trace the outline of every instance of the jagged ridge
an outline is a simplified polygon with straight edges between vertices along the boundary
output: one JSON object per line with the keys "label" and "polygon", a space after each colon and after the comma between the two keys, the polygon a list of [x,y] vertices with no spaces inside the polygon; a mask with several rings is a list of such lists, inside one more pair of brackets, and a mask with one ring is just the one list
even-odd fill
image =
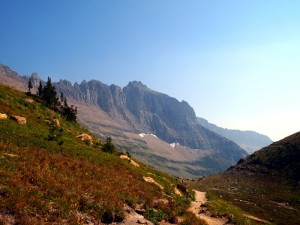
{"label": "jagged ridge", "polygon": [[[207,150],[211,153],[203,158],[196,158],[191,164],[203,164],[207,169],[205,174],[224,170],[246,155],[246,152],[233,142],[199,125],[193,108],[185,101],[180,102],[176,99],[150,89],[145,85],[140,82],[135,81],[129,83],[126,87],[122,88],[115,85],[107,85],[95,80],[72,84],[71,82],[64,80],[55,83],[58,93],[63,92],[70,102],[78,106],[80,121],[87,125],[93,132],[100,136],[104,134],[115,136],[117,139],[119,134],[123,140],[125,138],[121,133],[125,132],[136,133],[154,133],[161,139],[169,143],[179,143],[192,149]],[[29,77],[20,77],[23,83],[23,90],[25,90]],[[30,77],[36,80],[35,85],[40,80],[36,73]],[[9,76],[9,72],[3,74]],[[197,174],[203,174],[203,171]],[[94,112],[90,111],[95,108]]]}

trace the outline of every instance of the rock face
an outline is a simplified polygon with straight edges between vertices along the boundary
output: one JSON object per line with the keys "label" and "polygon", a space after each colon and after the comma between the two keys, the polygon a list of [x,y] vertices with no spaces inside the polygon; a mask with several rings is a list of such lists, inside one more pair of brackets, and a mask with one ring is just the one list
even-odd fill
{"label": "rock face", "polygon": [[[122,89],[114,85],[109,86],[95,80],[87,82],[83,81],[80,85],[76,83],[73,85],[69,82],[65,81],[61,81],[55,84],[59,92],[63,92],[69,98],[84,102],[90,105],[95,105],[99,107],[113,118],[120,118],[131,124],[133,130],[140,132],[154,133],[160,138],[170,143],[178,142],[180,144],[194,148],[209,148],[218,146],[220,141],[224,146],[224,142],[234,148],[239,148],[227,140],[218,136],[197,124],[196,116],[194,110],[184,101],[180,102],[176,99],[164,94],[151,90],[140,82],[135,81],[130,83]],[[217,139],[217,141],[211,142],[211,138]]]}
{"label": "rock face", "polygon": [[197,120],[200,125],[222,136],[227,138],[232,141],[236,143],[242,148],[246,150],[249,154],[253,153],[253,152],[271,144],[272,140],[268,137],[266,136],[253,131],[243,131],[239,130],[227,129],[219,127],[214,124],[210,123],[206,120],[198,117]]}
{"label": "rock face", "polygon": [[11,69],[7,66],[0,64],[0,82],[5,83],[8,85],[13,86],[18,89],[24,91],[28,91],[28,82],[31,77],[32,84],[33,86],[32,93],[36,91],[40,81],[41,81],[44,86],[45,82],[41,80],[37,73],[32,73],[32,75],[30,76],[22,76],[20,75],[16,72]]}
{"label": "rock face", "polygon": [[206,162],[208,167],[214,167],[215,162],[220,165],[216,166],[221,170],[236,162],[248,154],[236,144],[229,140],[199,125],[193,108],[185,101],[180,102],[176,99],[150,89],[145,85],[138,81],[131,82],[126,86],[123,89],[115,85],[109,86],[98,81],[93,80],[88,82],[84,81],[80,84],[75,83],[73,86],[69,81],[61,81],[54,84],[59,92],[63,92],[68,99],[73,99],[80,102],[83,102],[89,105],[98,107],[114,120],[123,121],[122,123],[126,124],[126,129],[136,133],[141,133],[145,132],[154,134],[163,140],[169,143],[179,143],[184,146],[187,146],[194,149],[209,149],[213,151],[213,157],[208,158]]}
{"label": "rock face", "polygon": [[19,79],[20,77],[18,73],[12,70],[7,66],[3,65],[0,64],[0,74],[4,76],[16,79]]}

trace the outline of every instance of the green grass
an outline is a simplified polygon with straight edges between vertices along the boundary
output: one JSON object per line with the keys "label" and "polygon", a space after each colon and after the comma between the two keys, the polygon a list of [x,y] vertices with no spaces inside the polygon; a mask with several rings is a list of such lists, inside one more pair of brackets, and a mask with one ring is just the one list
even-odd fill
{"label": "green grass", "polygon": [[214,192],[208,192],[207,194],[208,202],[207,206],[208,210],[214,214],[216,216],[222,217],[226,217],[229,221],[230,223],[239,224],[251,225],[262,224],[259,222],[257,222],[244,216],[247,213],[238,207],[224,200],[219,196],[221,195],[217,196]]}
{"label": "green grass", "polygon": [[[231,219],[238,224],[256,224],[252,221],[244,218],[241,215],[245,213],[268,221],[272,224],[299,224],[300,218],[300,190],[288,185],[280,176],[261,174],[250,174],[247,172],[242,172],[236,173],[228,172],[226,173],[213,175],[207,177],[201,181],[190,182],[190,185],[194,188],[202,191],[206,191],[211,201],[210,208],[213,212],[219,215],[226,215],[226,217],[231,218],[231,214],[235,216]],[[279,204],[283,204],[281,203],[287,204],[287,208]]]}
{"label": "green grass", "polygon": [[[163,219],[170,220],[177,216],[186,217],[187,224],[190,217],[186,212],[190,202],[190,198],[188,193],[182,197],[175,196],[174,189],[178,181],[171,177],[139,162],[140,167],[135,168],[128,161],[119,158],[119,151],[113,154],[102,152],[103,142],[93,136],[94,145],[90,145],[76,138],[80,133],[90,133],[77,123],[67,121],[61,116],[37,102],[28,102],[25,94],[0,84],[0,113],[5,113],[9,116],[14,115],[26,117],[27,124],[19,124],[9,119],[0,121],[0,216],[0,224],[5,224],[4,216],[13,218],[17,224],[50,224],[54,223],[67,224],[79,224],[81,215],[106,223],[123,219],[123,205],[127,204],[134,208],[137,205],[142,205],[146,210],[145,216],[155,223]],[[59,119],[61,125],[54,133],[59,129],[61,135],[58,139],[48,137],[51,133],[51,124],[48,123],[55,119]],[[158,187],[143,180],[143,176],[150,176],[165,188],[162,192]],[[167,199],[169,204],[158,204],[154,202],[158,199]]]}
{"label": "green grass", "polygon": [[210,210],[219,215],[224,215],[238,224],[250,224],[256,222],[242,217],[244,213],[255,216],[265,220],[272,224],[300,224],[300,166],[299,162],[300,152],[300,133],[298,132],[288,137],[258,151],[242,160],[235,166],[224,173],[206,177],[205,179],[189,183],[193,188],[208,192],[210,199],[209,205]]}

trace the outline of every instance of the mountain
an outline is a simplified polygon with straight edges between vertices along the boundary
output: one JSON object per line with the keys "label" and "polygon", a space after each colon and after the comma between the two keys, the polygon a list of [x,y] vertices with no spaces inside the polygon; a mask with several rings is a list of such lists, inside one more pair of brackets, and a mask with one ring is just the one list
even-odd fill
{"label": "mountain", "polygon": [[200,125],[224,137],[225,137],[239,145],[242,148],[246,150],[248,154],[251,154],[257,150],[258,150],[272,143],[271,139],[265,135],[260,134],[254,131],[246,131],[236,130],[232,129],[222,128],[214,124],[210,123],[205,119],[201,118],[198,117],[197,120]]}
{"label": "mountain", "polygon": [[240,215],[250,213],[254,214],[271,224],[299,224],[300,220],[300,132],[298,132],[270,145],[239,161],[236,165],[229,168],[226,172],[208,177],[190,183],[195,188],[207,191],[215,201],[221,203],[223,208],[223,213],[230,217],[229,211],[225,212],[225,208],[235,209]]}
{"label": "mountain", "polygon": [[274,143],[270,145],[239,161],[237,165],[233,167],[231,167],[229,171],[234,171],[245,170],[251,172],[267,174],[271,176],[275,174],[281,177],[286,181],[297,186],[300,185],[300,131],[280,141]]}
{"label": "mountain", "polygon": [[[108,152],[104,150],[107,144],[98,139],[77,123],[68,121],[59,113],[45,106],[39,98],[30,96],[13,88],[0,84],[0,174],[0,224],[46,224],[89,224],[98,225],[111,224],[120,225],[157,224],[161,221],[179,224],[192,224],[188,222],[193,220],[195,224],[203,224],[187,211],[191,201],[192,192],[186,189],[183,184],[168,175],[153,169],[129,157],[129,155],[122,151]],[[85,141],[83,137],[88,137]]]}
{"label": "mountain", "polygon": [[[144,162],[177,176],[193,177],[223,171],[228,167],[233,164],[246,155],[245,151],[233,142],[199,125],[193,108],[184,101],[180,102],[176,99],[150,89],[145,85],[140,82],[135,81],[131,82],[123,88],[113,85],[109,86],[99,81],[94,80],[90,81],[84,81],[80,84],[76,83],[74,84],[65,80],[61,80],[55,84],[57,92],[63,92],[69,103],[76,105],[78,109],[79,120],[90,130],[96,135],[104,139],[107,136],[112,136],[116,143],[121,149],[125,149]],[[4,66],[2,66],[3,73],[0,77],[7,77],[11,79],[10,84],[14,84],[13,81],[17,81],[15,85],[21,86],[23,83],[23,90],[25,90],[29,77],[16,76],[15,72]],[[160,142],[155,142],[147,138],[139,136],[140,133],[153,134],[160,139]],[[30,76],[37,81],[39,80],[38,75]],[[166,149],[167,145],[169,149],[165,151],[158,151],[157,148]],[[183,155],[179,153],[180,149],[186,149]],[[173,143],[177,146],[172,147]]]}

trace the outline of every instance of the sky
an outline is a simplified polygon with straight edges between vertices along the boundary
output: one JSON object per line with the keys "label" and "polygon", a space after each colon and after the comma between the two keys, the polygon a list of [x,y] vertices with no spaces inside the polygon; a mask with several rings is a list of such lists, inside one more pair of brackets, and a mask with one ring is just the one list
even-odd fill
{"label": "sky", "polygon": [[22,75],[29,75],[36,71],[45,81],[49,75],[55,81],[64,79],[79,83],[83,80],[99,80],[107,84],[115,84],[123,87],[133,80],[141,81],[150,88],[181,100],[187,101],[194,109],[197,116],[202,117],[219,126],[232,129],[251,130],[268,135],[274,142],[300,130],[300,1],[264,0],[114,0],[52,0],[46,1],[0,0],[1,9],[0,18],[0,63],[8,66]]}

